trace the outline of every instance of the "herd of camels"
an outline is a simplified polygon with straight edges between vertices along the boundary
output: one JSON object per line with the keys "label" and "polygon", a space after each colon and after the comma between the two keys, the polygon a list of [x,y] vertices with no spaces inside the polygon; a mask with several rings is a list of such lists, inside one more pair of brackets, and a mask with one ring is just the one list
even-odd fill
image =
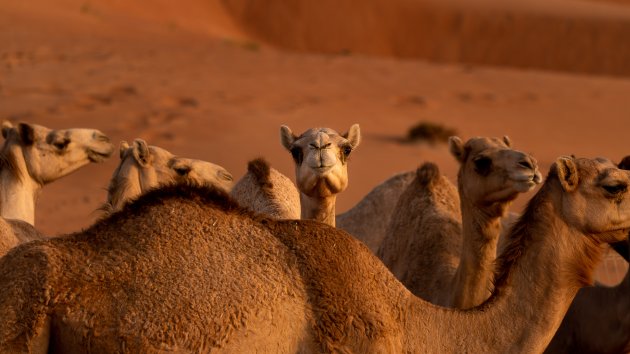
{"label": "herd of camels", "polygon": [[[455,187],[433,163],[425,163],[416,170],[395,175],[372,190],[354,207],[341,215],[335,212],[336,196],[348,186],[347,160],[362,140],[358,124],[342,135],[329,128],[313,128],[297,136],[286,126],[280,127],[281,142],[295,160],[295,183],[260,159],[249,162],[247,174],[237,181],[222,166],[199,160],[182,158],[140,139],[120,145],[120,163],[111,177],[102,217],[87,229],[66,236],[48,237],[34,229],[36,198],[41,187],[88,164],[105,160],[115,151],[108,137],[94,129],[53,130],[32,123],[2,124],[4,143],[0,155],[0,353],[136,353],[321,353],[630,353],[630,275],[615,287],[593,286],[593,272],[608,243],[627,260],[630,224],[630,158],[616,165],[603,158],[558,157],[544,180],[533,157],[514,149],[509,138],[449,138],[449,149],[460,166]],[[511,201],[542,183],[520,216],[508,212]]]}

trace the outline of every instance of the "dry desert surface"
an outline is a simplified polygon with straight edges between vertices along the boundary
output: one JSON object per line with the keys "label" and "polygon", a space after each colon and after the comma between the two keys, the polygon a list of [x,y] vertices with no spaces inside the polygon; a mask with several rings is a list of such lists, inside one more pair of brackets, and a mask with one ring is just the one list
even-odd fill
{"label": "dry desert surface", "polygon": [[[296,133],[318,125],[344,131],[354,123],[360,123],[364,139],[349,163],[350,186],[337,200],[338,213],[348,209],[377,184],[397,172],[413,169],[425,161],[434,161],[454,181],[457,166],[445,145],[400,144],[408,129],[420,121],[437,122],[456,129],[461,137],[510,135],[516,147],[536,156],[544,172],[558,155],[605,156],[617,162],[630,152],[627,142],[630,125],[630,1],[530,0],[455,0],[293,1],[213,0],[152,1],[0,0],[0,119],[31,122],[55,128],[86,127],[101,129],[117,143],[139,137],[182,156],[207,160],[225,166],[237,179],[245,173],[247,161],[260,156],[293,179],[293,162],[279,142],[279,125],[288,124]],[[90,224],[98,217],[108,180],[119,160],[116,155],[105,163],[89,166],[44,188],[37,209],[36,227],[50,235],[72,232]],[[518,212],[531,193],[513,205]]]}

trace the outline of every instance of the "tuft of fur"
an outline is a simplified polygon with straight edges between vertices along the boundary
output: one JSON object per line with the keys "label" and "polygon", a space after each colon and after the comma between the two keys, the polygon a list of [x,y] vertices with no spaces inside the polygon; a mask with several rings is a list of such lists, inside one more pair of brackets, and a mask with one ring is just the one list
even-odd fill
{"label": "tuft of fur", "polygon": [[420,166],[417,170],[417,179],[420,184],[427,187],[433,184],[440,176],[440,172],[438,166],[434,163],[428,162]]}
{"label": "tuft of fur", "polygon": [[269,190],[273,188],[273,184],[270,179],[270,166],[267,161],[263,158],[258,158],[253,160],[248,163],[248,171],[254,176],[256,181],[260,187],[264,190]]}

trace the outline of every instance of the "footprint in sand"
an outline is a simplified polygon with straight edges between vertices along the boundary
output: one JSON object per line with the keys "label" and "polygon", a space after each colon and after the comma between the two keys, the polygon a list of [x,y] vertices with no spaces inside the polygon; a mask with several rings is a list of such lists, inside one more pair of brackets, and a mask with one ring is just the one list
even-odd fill
{"label": "footprint in sand", "polygon": [[90,111],[102,106],[108,106],[118,101],[121,101],[128,98],[138,96],[138,93],[135,87],[131,85],[117,85],[119,86],[114,86],[109,89],[102,92],[99,92],[81,95],[77,95],[73,101],[67,106],[73,106],[80,109]]}
{"label": "footprint in sand", "polygon": [[193,109],[199,106],[198,100],[192,97],[180,97],[166,96],[161,99],[158,104],[161,108],[168,109],[189,108]]}

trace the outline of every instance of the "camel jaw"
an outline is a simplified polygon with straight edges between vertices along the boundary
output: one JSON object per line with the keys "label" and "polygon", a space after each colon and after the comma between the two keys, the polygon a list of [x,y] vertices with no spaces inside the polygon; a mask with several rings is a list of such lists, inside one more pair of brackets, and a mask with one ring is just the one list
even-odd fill
{"label": "camel jaw", "polygon": [[99,163],[104,161],[109,158],[112,154],[114,150],[113,146],[111,144],[106,150],[100,151],[92,149],[88,149],[87,151],[87,155],[90,162],[95,163]]}

